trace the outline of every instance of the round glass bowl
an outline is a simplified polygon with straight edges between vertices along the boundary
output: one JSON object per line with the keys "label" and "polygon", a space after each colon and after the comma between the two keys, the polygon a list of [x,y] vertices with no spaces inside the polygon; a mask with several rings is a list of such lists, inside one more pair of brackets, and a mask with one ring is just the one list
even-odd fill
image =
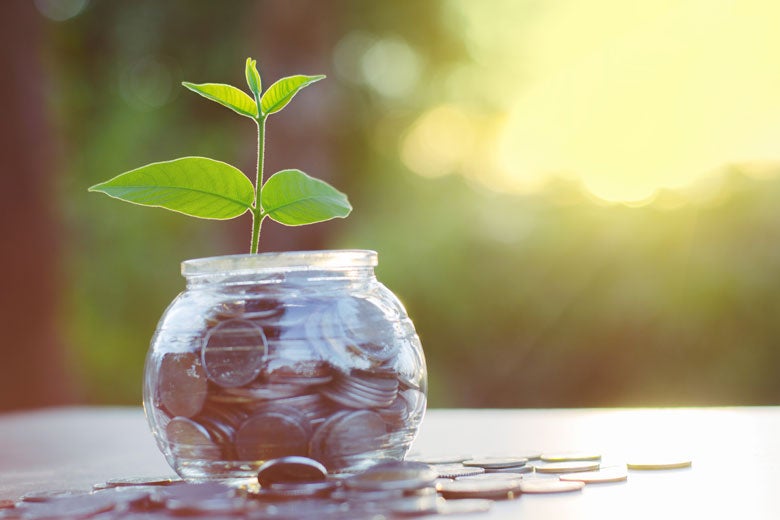
{"label": "round glass bowl", "polygon": [[168,462],[177,473],[190,481],[215,480],[240,481],[257,477],[257,468],[270,459],[295,454],[318,460],[334,473],[359,471],[382,459],[402,460],[419,428],[426,406],[426,368],[421,344],[407,313],[396,297],[374,277],[377,255],[374,251],[341,250],[225,256],[184,261],[181,268],[188,285],[164,312],[152,340],[145,367],[144,406],[149,425]]}

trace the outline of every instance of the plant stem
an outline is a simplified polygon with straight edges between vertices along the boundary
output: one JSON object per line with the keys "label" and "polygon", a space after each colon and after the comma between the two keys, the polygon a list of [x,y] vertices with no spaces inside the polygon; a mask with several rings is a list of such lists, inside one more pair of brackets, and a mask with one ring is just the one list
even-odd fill
{"label": "plant stem", "polygon": [[252,210],[253,220],[253,224],[250,251],[250,253],[254,254],[258,253],[259,245],[259,237],[262,220],[265,217],[261,203],[261,191],[263,183],[264,153],[265,116],[261,115],[255,119],[257,126],[258,143],[257,150],[257,174],[255,184],[255,199],[254,206]]}

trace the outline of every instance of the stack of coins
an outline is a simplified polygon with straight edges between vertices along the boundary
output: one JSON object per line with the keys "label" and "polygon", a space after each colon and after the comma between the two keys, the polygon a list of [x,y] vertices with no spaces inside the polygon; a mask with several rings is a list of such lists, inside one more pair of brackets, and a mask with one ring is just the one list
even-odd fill
{"label": "stack of coins", "polygon": [[344,297],[325,301],[310,297],[285,300],[263,288],[246,297],[218,305],[207,315],[205,331],[191,342],[198,350],[166,352],[153,361],[159,367],[151,407],[147,412],[161,448],[176,471],[190,477],[249,475],[266,460],[289,456],[303,456],[315,458],[333,472],[360,470],[378,458],[401,459],[408,449],[426,407],[424,361],[415,357],[417,336],[387,317],[393,312],[367,299]]}

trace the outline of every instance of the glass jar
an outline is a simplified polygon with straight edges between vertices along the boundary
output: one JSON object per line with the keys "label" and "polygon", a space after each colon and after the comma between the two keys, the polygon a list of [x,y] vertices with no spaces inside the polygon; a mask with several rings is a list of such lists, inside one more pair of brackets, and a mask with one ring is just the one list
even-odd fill
{"label": "glass jar", "polygon": [[258,467],[267,460],[291,454],[316,458],[333,473],[358,471],[381,459],[402,460],[415,436],[426,407],[426,368],[420,340],[402,304],[373,274],[378,257],[374,251],[344,250],[225,256],[192,260],[181,263],[187,287],[165,311],[155,332],[145,365],[144,406],[149,425],[170,466],[183,478],[194,481],[215,479],[233,481],[256,478]]}

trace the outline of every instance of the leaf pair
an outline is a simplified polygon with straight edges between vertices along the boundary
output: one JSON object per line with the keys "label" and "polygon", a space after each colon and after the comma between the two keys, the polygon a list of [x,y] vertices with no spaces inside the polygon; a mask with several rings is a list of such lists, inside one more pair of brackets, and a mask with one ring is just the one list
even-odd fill
{"label": "leaf pair", "polygon": [[[284,108],[300,90],[324,78],[324,75],[309,76],[303,75],[296,75],[280,79],[267,89],[260,99],[260,113],[258,110],[256,101],[243,91],[230,85],[214,83],[196,84],[183,81],[182,85],[204,97],[220,104],[232,110],[241,115],[256,119],[263,118]],[[259,74],[251,74],[254,67],[250,68],[248,62],[247,73],[247,81],[254,94],[259,97],[261,85]]]}
{"label": "leaf pair", "polygon": [[[169,161],[154,163],[126,172],[110,180],[91,187],[90,191],[101,192],[115,198],[140,205],[160,207],[192,216],[209,219],[232,219],[252,209],[255,192],[252,183],[240,170],[226,163],[203,157],[185,157]],[[267,216],[280,223],[291,226],[310,224],[348,215],[352,209],[346,196],[325,182],[311,177],[299,170],[291,169],[278,172],[270,177],[261,189],[260,198],[263,212],[260,218]]]}

